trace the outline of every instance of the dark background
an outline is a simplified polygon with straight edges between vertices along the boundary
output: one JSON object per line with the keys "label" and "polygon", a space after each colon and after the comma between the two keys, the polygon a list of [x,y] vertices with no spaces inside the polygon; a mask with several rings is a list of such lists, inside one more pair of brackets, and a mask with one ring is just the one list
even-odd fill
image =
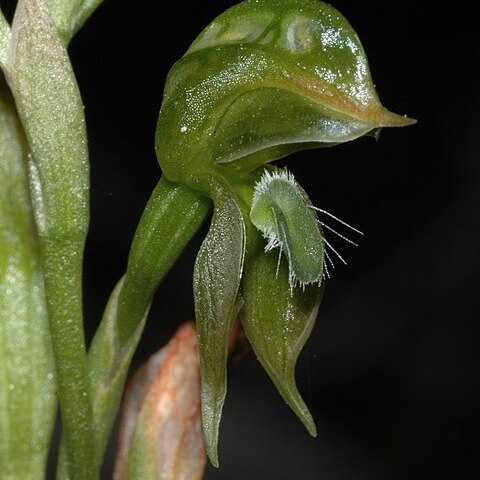
{"label": "dark background", "polygon": [[[207,468],[206,480],[287,480],[298,479],[361,480],[480,479],[478,358],[479,330],[479,195],[480,114],[479,87],[480,36],[472,13],[453,3],[444,8],[433,2],[337,1],[332,4],[348,18],[362,39],[381,101],[391,110],[419,119],[412,128],[384,130],[378,142],[367,137],[346,145],[294,155],[286,161],[314,203],[365,231],[358,248],[337,243],[350,265],[338,265],[329,283],[314,332],[302,355],[297,370],[298,385],[317,422],[318,437],[312,440],[278,395],[252,354],[231,368],[220,441],[220,469]],[[99,320],[109,292],[125,268],[130,241],[146,201],[160,175],[153,148],[154,131],[166,74],[201,29],[234,1],[168,2],[145,1],[106,0],[74,39],[69,50],[86,107],[92,166],[92,220],[86,253],[85,300],[89,337]],[[191,281],[194,259],[205,231],[194,241],[159,289],[135,366],[166,342],[180,322],[193,317]]]}

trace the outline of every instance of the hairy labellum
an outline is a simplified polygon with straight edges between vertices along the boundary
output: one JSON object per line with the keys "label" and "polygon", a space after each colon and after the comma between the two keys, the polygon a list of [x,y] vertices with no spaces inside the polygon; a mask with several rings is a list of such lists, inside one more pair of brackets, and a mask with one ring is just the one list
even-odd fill
{"label": "hairy labellum", "polygon": [[285,170],[274,170],[271,174],[267,169],[255,188],[250,215],[251,222],[261,231],[268,242],[265,248],[267,252],[275,248],[280,248],[280,254],[284,253],[288,261],[289,269],[289,282],[292,289],[297,283],[303,285],[322,282],[324,265],[324,240],[317,216],[307,195],[289,171]]}

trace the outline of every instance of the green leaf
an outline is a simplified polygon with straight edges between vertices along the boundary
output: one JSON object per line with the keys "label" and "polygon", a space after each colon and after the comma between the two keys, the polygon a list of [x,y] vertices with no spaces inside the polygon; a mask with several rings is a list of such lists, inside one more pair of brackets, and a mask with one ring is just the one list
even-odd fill
{"label": "green leaf", "polygon": [[47,458],[56,413],[55,382],[55,370],[48,325],[39,249],[29,196],[27,170],[27,144],[11,96],[0,74],[0,256],[0,479],[5,480],[39,480],[44,478]]}
{"label": "green leaf", "polygon": [[52,236],[74,243],[78,234],[77,244],[83,246],[85,234],[88,228],[88,213],[89,171],[87,142],[84,113],[80,94],[66,50],[60,41],[43,0],[19,0],[12,28],[11,50],[9,58],[10,82],[19,114],[23,124],[33,159],[33,167],[37,174],[42,197],[35,206],[37,223],[41,237]]}
{"label": "green leaf", "polygon": [[245,228],[243,218],[236,199],[225,185],[216,185],[214,193],[214,212],[209,232],[200,249],[195,263],[194,276],[194,287],[195,309],[200,348],[202,416],[203,428],[207,453],[213,465],[218,466],[217,446],[220,420],[226,393],[226,366],[229,340],[234,318],[237,312],[237,295],[243,268],[243,262],[245,247]]}
{"label": "green leaf", "polygon": [[190,183],[192,173],[232,163],[231,169],[247,171],[298,150],[349,141],[385,126],[400,126],[412,123],[410,119],[389,112],[380,103],[371,78],[365,53],[355,32],[342,15],[329,5],[313,0],[248,0],[233,7],[218,17],[201,33],[184,56],[174,65],[168,77],[156,135],[157,154],[162,169],[169,179]]}
{"label": "green leaf", "polygon": [[294,376],[296,362],[301,351],[310,334],[316,319],[318,309],[323,293],[323,287],[309,285],[291,290],[288,267],[283,261],[278,268],[277,257],[274,253],[259,252],[251,255],[246,263],[242,287],[242,293],[245,304],[240,316],[246,335],[263,367],[286,402],[298,416],[312,436],[316,435],[315,424],[309,411],[297,389]]}
{"label": "green leaf", "polygon": [[[104,0],[83,0],[77,10],[76,15],[72,23],[72,36],[79,31],[86,21],[95,10],[102,4]],[[58,0],[56,1],[62,1]]]}
{"label": "green leaf", "polygon": [[75,21],[74,20],[84,0],[45,0],[53,22],[57,29],[58,34],[62,40],[64,44],[67,44],[73,35]]}
{"label": "green leaf", "polygon": [[289,282],[292,289],[299,282],[301,286],[312,283],[322,283],[324,273],[324,240],[318,219],[309,198],[288,170],[277,170],[271,173],[266,169],[260,181],[256,184],[250,214],[250,219],[268,241],[265,250],[269,251],[275,248],[280,248],[280,253],[285,253],[289,267]]}
{"label": "green leaf", "polygon": [[82,260],[89,215],[89,173],[87,143],[82,102],[66,50],[59,38],[43,0],[19,0],[13,22],[8,62],[9,80],[31,153],[30,178],[34,210],[40,242],[49,320],[56,365],[59,396],[69,464],[72,479],[94,479],[99,467],[94,461],[94,450],[91,407],[89,394],[82,312]]}

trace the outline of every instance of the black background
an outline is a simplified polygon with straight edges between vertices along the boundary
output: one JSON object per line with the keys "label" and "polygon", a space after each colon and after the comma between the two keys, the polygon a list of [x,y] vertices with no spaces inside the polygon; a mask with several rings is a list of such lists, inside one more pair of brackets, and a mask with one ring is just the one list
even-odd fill
{"label": "black background", "polygon": [[[229,369],[229,389],[221,429],[219,470],[208,467],[205,480],[289,480],[298,479],[361,480],[480,479],[478,359],[479,331],[479,157],[480,151],[479,36],[473,13],[452,2],[445,9],[433,2],[338,1],[334,3],[356,29],[366,49],[379,96],[388,109],[419,119],[414,127],[383,131],[378,142],[368,137],[346,145],[294,155],[285,161],[314,203],[365,231],[358,248],[336,243],[350,264],[338,265],[328,285],[314,332],[302,355],[297,370],[298,385],[316,420],[319,437],[312,439],[282,401],[252,354]],[[125,269],[129,245],[141,212],[160,175],[153,148],[155,125],[167,72],[202,28],[234,1],[166,2],[106,0],[71,43],[70,52],[86,108],[92,168],[92,219],[86,252],[85,303],[89,339],[99,320],[109,292]],[[136,360],[136,366],[167,341],[179,323],[193,317],[191,282],[194,258],[206,230],[202,231],[160,287]]]}

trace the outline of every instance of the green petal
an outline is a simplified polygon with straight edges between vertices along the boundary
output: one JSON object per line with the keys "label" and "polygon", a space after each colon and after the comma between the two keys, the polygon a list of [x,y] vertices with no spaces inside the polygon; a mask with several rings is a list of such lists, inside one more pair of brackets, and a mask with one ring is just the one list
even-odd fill
{"label": "green petal", "polygon": [[315,424],[309,411],[297,389],[294,376],[295,366],[299,355],[312,330],[323,293],[323,287],[308,285],[303,289],[297,288],[291,291],[288,268],[284,261],[277,270],[277,254],[261,252],[246,262],[242,290],[245,303],[240,316],[246,335],[254,350],[257,357],[284,399],[301,420],[311,435],[316,436]]}
{"label": "green petal", "polygon": [[245,234],[245,227],[240,209],[234,196],[225,188],[217,188],[214,200],[215,208],[209,232],[201,247],[196,260],[194,274],[194,286],[195,308],[201,360],[201,391],[203,428],[207,453],[212,463],[218,467],[217,445],[220,420],[226,393],[226,366],[228,350],[228,343],[234,318],[237,312],[237,297],[243,266]]}

